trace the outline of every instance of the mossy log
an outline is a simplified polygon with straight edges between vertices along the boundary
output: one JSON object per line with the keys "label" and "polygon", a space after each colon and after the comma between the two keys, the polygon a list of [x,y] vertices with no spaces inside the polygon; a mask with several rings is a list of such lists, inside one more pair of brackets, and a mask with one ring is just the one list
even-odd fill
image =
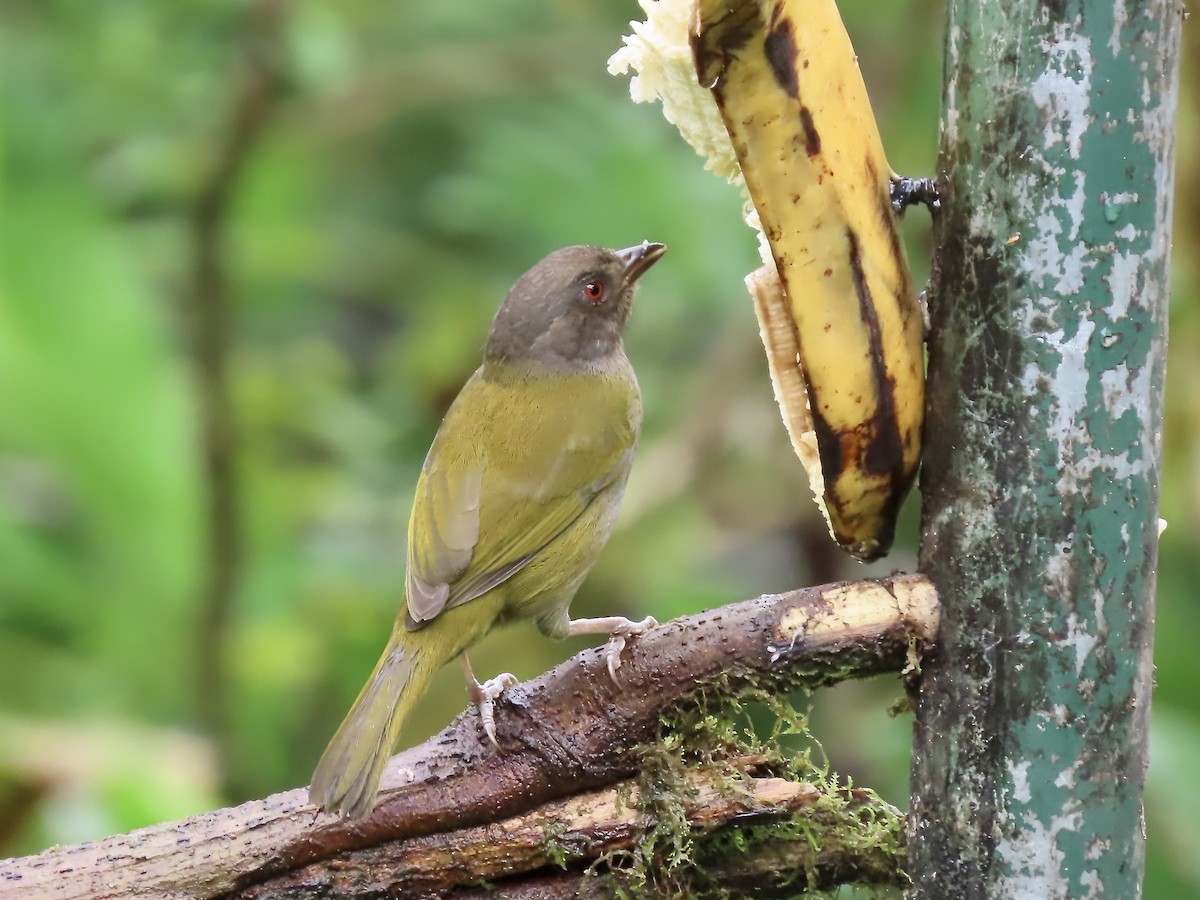
{"label": "mossy log", "polygon": [[[602,648],[585,651],[543,675],[506,692],[497,709],[499,751],[490,744],[470,709],[439,735],[391,759],[376,806],[368,820],[355,824],[315,812],[303,787],[242,805],[115,837],[0,863],[0,889],[6,898],[156,898],[381,896],[392,890],[417,897],[387,875],[426,847],[427,885],[450,871],[460,885],[498,877],[496,869],[464,870],[459,859],[432,851],[475,836],[507,848],[491,854],[493,864],[510,858],[512,834],[522,834],[528,846],[531,823],[557,821],[540,850],[526,850],[528,873],[566,860],[561,829],[581,828],[588,804],[610,795],[650,816],[631,826],[614,820],[599,830],[622,832],[639,846],[657,811],[683,808],[687,829],[802,814],[810,786],[762,771],[765,761],[716,760],[710,753],[700,774],[674,773],[667,793],[681,792],[684,801],[638,803],[628,780],[657,765],[655,755],[671,739],[662,722],[699,703],[750,694],[768,695],[882,673],[911,673],[938,630],[936,591],[922,575],[809,588],[750,600],[667,623],[632,641],[623,655],[619,686],[608,676]],[[824,873],[843,872],[845,880],[879,880],[879,847],[867,848],[857,862],[822,863],[794,839],[785,852],[763,832],[766,855],[739,865],[729,854],[715,856],[711,869],[745,880],[773,859],[818,882]],[[842,810],[863,810],[863,826],[873,833],[888,807],[866,793],[845,792],[826,784],[821,798],[839,797]],[[695,805],[689,787],[697,779],[715,779],[723,789]],[[818,814],[808,824],[811,848],[829,849]],[[881,842],[892,879],[901,878],[895,843]],[[658,864],[669,871],[673,859],[647,860],[651,879]],[[697,845],[690,862],[707,866],[703,845]],[[296,879],[326,879],[308,893]],[[781,876],[765,874],[762,885],[778,884]],[[896,832],[888,813],[886,831]]]}

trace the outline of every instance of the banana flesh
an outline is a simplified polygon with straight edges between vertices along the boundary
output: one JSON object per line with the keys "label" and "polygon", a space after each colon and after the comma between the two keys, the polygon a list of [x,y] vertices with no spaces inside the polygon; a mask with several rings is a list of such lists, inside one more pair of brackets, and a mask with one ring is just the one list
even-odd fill
{"label": "banana flesh", "polygon": [[[697,0],[690,38],[699,82],[712,91],[775,262],[746,279],[754,297],[778,399],[795,446],[822,496],[831,531],[838,544],[861,560],[875,559],[889,550],[900,504],[914,478],[920,459],[924,385],[922,318],[890,199],[890,172],[855,55],[834,0]],[[819,458],[819,474],[811,471],[813,435]]]}

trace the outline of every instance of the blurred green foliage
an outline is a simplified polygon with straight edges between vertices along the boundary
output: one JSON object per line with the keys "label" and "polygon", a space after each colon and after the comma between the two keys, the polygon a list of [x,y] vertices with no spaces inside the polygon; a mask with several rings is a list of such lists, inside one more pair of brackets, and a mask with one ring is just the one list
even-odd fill
{"label": "blurred green foliage", "polygon": [[[574,605],[576,613],[671,617],[759,593],[914,567],[917,500],[908,501],[896,551],[885,562],[862,568],[832,549],[778,418],[742,277],[758,259],[736,190],[708,174],[654,107],[630,104],[625,83],[604,73],[636,5],[542,0],[408,4],[292,2],[282,28],[283,90],[263,138],[252,147],[221,237],[234,330],[228,349],[237,434],[236,480],[245,551],[225,643],[227,728],[219,740],[201,725],[197,677],[208,485],[201,455],[191,323],[181,312],[191,273],[190,206],[212,168],[241,82],[247,4],[228,0],[8,1],[0,13],[0,854],[13,854],[125,830],[306,783],[314,762],[375,660],[399,602],[407,512],[416,473],[446,406],[475,365],[492,314],[510,283],[535,260],[562,244],[666,241],[671,251],[646,281],[627,343],[647,400],[644,438],[617,534]],[[1200,654],[1191,645],[1200,628],[1199,583],[1200,429],[1200,132],[1197,53],[1184,54],[1164,478],[1157,665],[1148,803],[1149,897],[1200,893],[1197,840]],[[931,173],[936,149],[942,10],[934,0],[842,3],[895,168],[912,175]],[[904,803],[910,722],[887,716],[897,683],[846,684],[817,698],[813,722],[836,768]],[[524,625],[490,636],[473,655],[477,672],[533,676],[589,642],[550,643]],[[402,739],[412,744],[441,728],[466,701],[457,671],[442,672]],[[927,216],[915,209],[906,224],[914,270],[927,272]]]}

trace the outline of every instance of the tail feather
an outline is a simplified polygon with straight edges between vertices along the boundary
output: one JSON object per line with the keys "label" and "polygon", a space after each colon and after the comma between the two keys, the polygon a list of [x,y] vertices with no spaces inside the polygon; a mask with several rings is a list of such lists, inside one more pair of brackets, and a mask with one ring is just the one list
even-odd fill
{"label": "tail feather", "polygon": [[363,689],[319,761],[309,789],[310,802],[328,812],[337,813],[355,820],[365,818],[371,810],[383,770],[399,735],[400,728],[409,710],[422,693],[438,665],[437,661],[422,658],[422,648],[402,645],[394,634]]}

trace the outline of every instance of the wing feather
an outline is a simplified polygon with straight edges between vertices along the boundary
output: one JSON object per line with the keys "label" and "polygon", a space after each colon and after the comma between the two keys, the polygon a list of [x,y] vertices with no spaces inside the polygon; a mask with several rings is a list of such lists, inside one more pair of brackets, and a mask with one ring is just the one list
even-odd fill
{"label": "wing feather", "polygon": [[[473,376],[454,403],[436,437],[418,482],[409,531],[406,623],[413,630],[433,620],[444,609],[466,603],[511,578],[578,518],[601,490],[627,475],[639,424],[636,384],[623,370],[619,379],[600,379],[594,375],[507,382],[486,377],[482,369]],[[531,415],[571,388],[588,391],[588,402],[578,402],[560,416]]]}

